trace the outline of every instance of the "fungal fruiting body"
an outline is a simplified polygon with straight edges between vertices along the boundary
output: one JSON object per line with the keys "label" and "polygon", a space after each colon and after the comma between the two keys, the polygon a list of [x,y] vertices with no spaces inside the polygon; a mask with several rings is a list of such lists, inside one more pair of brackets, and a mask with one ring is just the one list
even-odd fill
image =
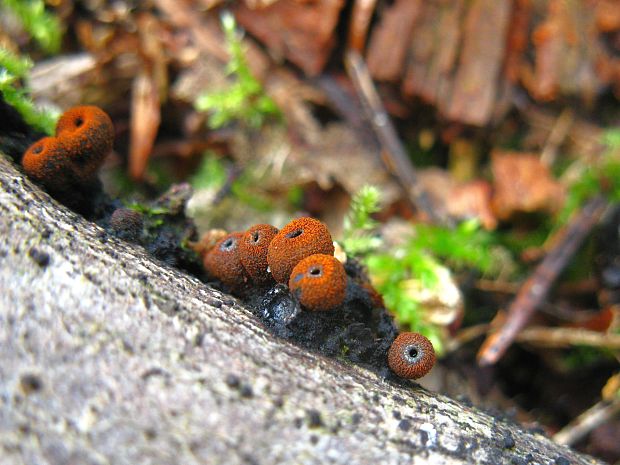
{"label": "fungal fruiting body", "polygon": [[277,336],[294,340],[304,347],[335,357],[346,356],[350,361],[375,368],[384,374],[388,348],[390,353],[390,367],[400,376],[415,378],[422,376],[432,367],[434,356],[432,345],[425,346],[422,342],[410,343],[406,353],[398,352],[397,329],[379,294],[368,282],[363,266],[352,258],[344,263],[334,256],[334,247],[331,236],[323,223],[311,218],[301,218],[291,222],[278,232],[275,227],[264,224],[253,225],[244,233],[232,233],[214,240],[213,230],[203,237],[193,248],[202,257],[204,267],[210,276],[218,279],[227,290],[243,298],[252,312]]}
{"label": "fungal fruiting body", "polygon": [[271,225],[265,224],[257,224],[248,229],[243,235],[239,244],[239,250],[241,263],[252,280],[253,283],[259,286],[264,286],[273,283],[273,279],[271,275],[268,271],[267,254],[269,245],[272,240],[278,233],[278,229]]}
{"label": "fungal fruiting body", "polygon": [[100,108],[93,106],[79,106],[68,110],[59,118],[56,129],[56,137],[62,140],[67,147],[69,155],[74,164],[72,168],[82,177],[87,178],[92,177],[101,166],[106,156],[112,149],[114,135],[112,122],[109,116]]}
{"label": "fungal fruiting body", "polygon": [[433,346],[429,339],[419,333],[405,332],[398,335],[390,347],[388,353],[388,365],[393,372],[400,377],[410,379],[417,379],[423,377],[431,370],[435,363],[435,354]]}
{"label": "fungal fruiting body", "polygon": [[330,310],[341,305],[344,301],[346,293],[347,278],[345,270],[341,262],[331,255],[315,254],[302,259],[293,269],[289,281],[289,287],[292,293],[296,295],[302,307],[314,311]]}
{"label": "fungal fruiting body", "polygon": [[130,240],[136,240],[141,234],[144,224],[143,215],[137,211],[126,208],[117,208],[112,214],[110,220],[110,225],[115,232],[121,237]]}
{"label": "fungal fruiting body", "polygon": [[22,165],[26,173],[34,180],[43,184],[47,187],[54,190],[62,189],[66,181],[65,180],[69,163],[65,147],[57,137],[44,137],[29,147],[22,159]]}
{"label": "fungal fruiting body", "polygon": [[273,238],[268,248],[267,261],[273,277],[278,283],[287,283],[294,267],[303,259],[311,255],[318,254],[334,255],[334,248],[331,236],[326,226],[318,220],[307,217],[303,217],[290,222],[277,234]]}
{"label": "fungal fruiting body", "polygon": [[87,186],[93,182],[100,167],[105,157],[112,148],[113,140],[113,125],[108,115],[102,110],[93,106],[81,106],[70,109],[62,115],[58,122],[55,137],[46,137],[33,144],[25,153],[22,159],[22,165],[27,175],[54,191],[62,191],[75,186]]}
{"label": "fungal fruiting body", "polygon": [[248,276],[240,260],[239,245],[244,233],[242,232],[233,232],[220,239],[206,254],[203,259],[203,266],[210,275],[216,278],[233,290],[239,290],[248,282]]}

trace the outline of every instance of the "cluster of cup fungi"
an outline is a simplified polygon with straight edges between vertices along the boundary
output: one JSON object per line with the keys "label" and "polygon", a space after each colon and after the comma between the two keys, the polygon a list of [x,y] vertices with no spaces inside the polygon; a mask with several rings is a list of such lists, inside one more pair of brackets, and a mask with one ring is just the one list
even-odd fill
{"label": "cluster of cup fungi", "polygon": [[[279,231],[273,225],[261,224],[253,226],[244,232],[232,232],[222,238],[210,249],[203,254],[203,264],[208,273],[219,280],[234,293],[242,296],[250,287],[267,287],[277,284],[286,284],[304,310],[310,312],[338,312],[345,302],[348,278],[344,265],[334,255],[335,248],[328,228],[321,221],[308,217],[303,217],[291,221]],[[390,368],[399,377],[416,379],[428,374],[435,362],[435,354],[431,342],[419,333],[403,332],[396,337],[388,350],[387,361]],[[371,287],[366,285],[366,289],[374,301],[380,300]]]}
{"label": "cluster of cup fungi", "polygon": [[[244,232],[233,232],[220,239],[214,246],[202,253],[204,269],[234,294],[243,295],[250,289],[267,289],[277,284],[286,286],[305,312],[337,312],[345,301],[349,277],[342,263],[334,255],[334,243],[327,227],[315,218],[303,217],[292,221],[280,230],[268,224],[256,225]],[[96,106],[79,106],[66,111],[58,121],[55,136],[41,139],[28,148],[22,159],[22,166],[27,175],[70,206],[72,198],[88,195],[92,185],[98,185],[97,173],[113,144],[113,125],[108,115]],[[406,332],[400,334],[392,341],[387,354],[388,367],[399,377],[417,379],[427,374],[435,363],[435,353],[429,340],[420,334]],[[368,283],[362,283],[372,301],[380,306],[381,298]]]}
{"label": "cluster of cup fungi", "polygon": [[77,106],[63,113],[57,124],[55,136],[42,138],[27,149],[22,158],[22,166],[29,177],[42,185],[55,197],[72,207],[84,211],[82,207],[92,205],[90,198],[101,189],[97,174],[106,156],[113,148],[114,132],[111,119],[103,110],[94,106]]}

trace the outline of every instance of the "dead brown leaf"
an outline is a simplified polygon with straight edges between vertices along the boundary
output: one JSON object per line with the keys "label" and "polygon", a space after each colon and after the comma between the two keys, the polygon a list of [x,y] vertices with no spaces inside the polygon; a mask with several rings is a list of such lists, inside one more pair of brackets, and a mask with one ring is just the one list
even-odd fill
{"label": "dead brown leaf", "polygon": [[561,206],[564,196],[564,188],[551,175],[548,167],[544,165],[536,155],[529,153],[507,152],[497,150],[492,153],[493,192],[492,207],[496,217],[502,220],[510,219],[515,213],[545,211],[554,212]]}
{"label": "dead brown leaf", "polygon": [[264,126],[259,134],[236,133],[231,149],[236,160],[243,166],[253,162],[255,165],[254,171],[261,176],[263,189],[276,191],[311,182],[316,182],[322,190],[328,190],[337,185],[342,186],[348,194],[353,194],[367,184],[374,185],[381,189],[384,202],[389,203],[400,197],[401,192],[396,183],[388,174],[375,150],[365,145],[351,128],[342,123],[332,123],[318,132],[304,135],[302,142],[292,137],[287,128],[277,125]]}
{"label": "dead brown leaf", "polygon": [[134,179],[139,180],[143,177],[159,126],[161,118],[160,111],[160,99],[156,83],[153,77],[144,72],[135,78],[132,89],[130,134],[131,136],[129,154],[129,168],[130,174]]}
{"label": "dead brown leaf", "polygon": [[456,187],[451,190],[447,205],[449,214],[460,219],[466,219],[477,218],[485,229],[490,230],[495,229],[497,225],[497,220],[491,208],[491,186],[487,181],[481,180],[477,180]]}
{"label": "dead brown leaf", "polygon": [[505,68],[505,74],[508,80],[514,84],[518,82],[521,67],[524,60],[524,53],[527,49],[529,42],[529,26],[533,13],[532,0],[516,0],[513,10],[508,33]]}
{"label": "dead brown leaf", "polygon": [[463,0],[456,0],[448,7],[443,8],[436,2],[425,2],[420,18],[415,23],[408,45],[407,67],[403,82],[403,90],[406,95],[419,97],[429,103],[436,104],[441,107],[440,99],[447,100],[448,96],[442,97],[443,93],[448,93],[452,85],[453,74],[457,64],[462,37],[461,23],[465,5]]}
{"label": "dead brown leaf", "polygon": [[562,0],[549,0],[545,15],[545,20],[537,25],[532,34],[532,43],[535,49],[535,63],[533,71],[524,66],[523,73],[523,84],[534,98],[545,101],[554,99],[561,95],[580,95],[584,101],[591,102],[603,83],[598,75],[596,63],[608,54],[602,48],[600,38],[596,28],[596,11],[584,2],[569,2]]}
{"label": "dead brown leaf", "polygon": [[338,21],[340,12],[344,4],[343,0],[314,0],[310,1],[292,0],[281,0],[261,9],[251,9],[242,3],[238,3],[233,10],[239,24],[265,44],[273,56],[288,60],[297,65],[308,75],[316,75],[322,70],[335,43],[334,31]]}

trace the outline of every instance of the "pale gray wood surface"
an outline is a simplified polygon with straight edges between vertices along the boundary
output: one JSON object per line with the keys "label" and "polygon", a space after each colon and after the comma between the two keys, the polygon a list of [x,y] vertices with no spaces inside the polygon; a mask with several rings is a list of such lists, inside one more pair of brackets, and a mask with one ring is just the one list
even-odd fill
{"label": "pale gray wood surface", "polygon": [[329,464],[443,464],[562,463],[560,455],[574,464],[598,463],[548,440],[409,383],[389,383],[370,372],[310,353],[271,336],[240,302],[154,260],[141,249],[109,236],[97,227],[53,201],[0,154],[0,464]]}

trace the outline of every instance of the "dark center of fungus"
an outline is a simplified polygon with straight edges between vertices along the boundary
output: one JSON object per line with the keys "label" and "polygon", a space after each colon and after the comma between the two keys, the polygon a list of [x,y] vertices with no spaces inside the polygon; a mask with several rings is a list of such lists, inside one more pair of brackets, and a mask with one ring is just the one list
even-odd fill
{"label": "dark center of fungus", "polygon": [[309,271],[309,275],[313,276],[314,277],[318,277],[322,275],[322,268],[320,267],[312,267]]}
{"label": "dark center of fungus", "polygon": [[220,248],[220,250],[227,252],[228,252],[234,249],[235,243],[235,242],[234,238],[229,238],[223,242]]}
{"label": "dark center of fungus", "polygon": [[303,229],[299,229],[292,231],[284,236],[287,238],[292,239],[298,237],[303,233]]}
{"label": "dark center of fungus", "polygon": [[412,345],[407,347],[406,347],[404,351],[405,359],[410,363],[417,363],[418,359],[419,358],[421,354],[417,346]]}

